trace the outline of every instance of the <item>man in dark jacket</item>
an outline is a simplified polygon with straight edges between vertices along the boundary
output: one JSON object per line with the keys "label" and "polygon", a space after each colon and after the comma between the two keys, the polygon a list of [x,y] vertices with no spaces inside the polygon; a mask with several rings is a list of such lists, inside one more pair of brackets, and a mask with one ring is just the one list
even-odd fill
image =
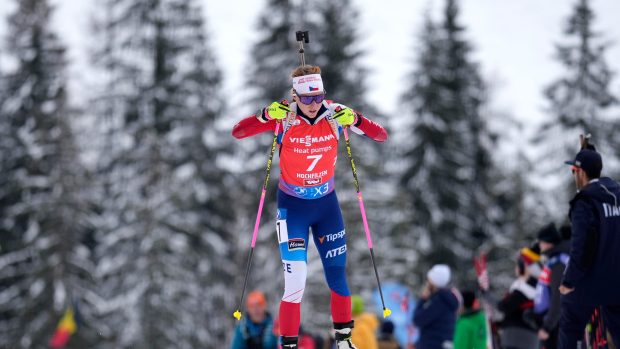
{"label": "man in dark jacket", "polygon": [[536,290],[536,295],[534,305],[534,312],[538,314],[542,315],[542,323],[538,332],[538,337],[542,341],[544,349],[553,349],[557,348],[558,333],[561,310],[561,295],[559,289],[562,279],[563,274],[569,259],[569,246],[567,241],[563,241],[559,232],[553,223],[551,223],[540,230],[538,234],[538,239],[540,248],[545,260],[544,268],[539,278]]}
{"label": "man in dark jacket", "polygon": [[604,325],[611,334],[616,345],[620,343],[620,186],[610,178],[600,176],[602,168],[602,157],[593,149],[584,149],[579,152],[574,160],[565,162],[571,166],[578,191],[571,202],[569,215],[572,225],[572,239],[570,251],[570,262],[565,273],[560,290],[563,295],[562,302],[562,315],[560,329],[560,348],[577,348],[577,342],[582,340],[585,326],[596,307],[601,307]]}
{"label": "man in dark jacket", "polygon": [[416,345],[416,349],[436,349],[451,348],[459,305],[458,291],[449,289],[448,285],[450,281],[450,270],[448,266],[440,264],[432,267],[427,274],[427,283],[421,295],[415,310],[413,320],[414,324],[420,331],[420,335],[419,340]]}

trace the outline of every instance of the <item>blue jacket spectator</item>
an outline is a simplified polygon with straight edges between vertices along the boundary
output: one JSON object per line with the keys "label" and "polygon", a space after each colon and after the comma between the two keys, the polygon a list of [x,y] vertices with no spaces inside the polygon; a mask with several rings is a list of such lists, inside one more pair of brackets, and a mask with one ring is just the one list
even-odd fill
{"label": "blue jacket spectator", "polygon": [[413,318],[414,324],[420,331],[420,336],[419,340],[416,344],[416,349],[441,349],[451,347],[454,334],[459,304],[458,291],[447,288],[450,278],[450,269],[445,265],[436,265],[427,273],[427,284],[415,309]]}
{"label": "blue jacket spectator", "polygon": [[277,337],[274,333],[273,324],[273,320],[270,314],[266,312],[266,300],[264,296],[261,292],[255,291],[248,295],[246,304],[247,308],[248,316],[242,318],[236,327],[231,346],[231,349],[277,349]]}

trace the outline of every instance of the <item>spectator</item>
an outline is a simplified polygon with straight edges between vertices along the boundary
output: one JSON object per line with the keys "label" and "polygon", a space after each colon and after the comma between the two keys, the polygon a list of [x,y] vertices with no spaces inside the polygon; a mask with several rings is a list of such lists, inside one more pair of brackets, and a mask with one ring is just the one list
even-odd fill
{"label": "spectator", "polygon": [[451,347],[454,333],[457,313],[459,305],[458,291],[448,289],[451,274],[450,269],[447,265],[440,264],[432,267],[427,274],[427,282],[420,296],[420,299],[414,312],[413,322],[420,332],[420,337],[416,346],[417,349],[441,349]]}
{"label": "spectator", "polygon": [[540,247],[538,241],[531,246],[522,248],[519,252],[519,256],[518,259],[522,260],[526,269],[527,273],[534,284],[535,287],[542,271],[542,259]]}
{"label": "spectator", "polygon": [[378,343],[378,349],[401,349],[400,345],[396,340],[394,336],[394,325],[392,321],[386,320],[381,325],[380,333]]}
{"label": "spectator", "polygon": [[572,225],[572,238],[570,250],[570,260],[560,288],[562,295],[562,315],[560,327],[560,348],[577,348],[577,342],[582,339],[585,326],[596,307],[600,307],[603,321],[617,346],[620,342],[620,185],[608,177],[600,177],[602,169],[602,157],[592,147],[578,152],[574,161],[566,162],[571,165],[575,182],[578,192],[571,202],[569,215]]}
{"label": "spectator", "polygon": [[499,324],[501,329],[500,336],[503,349],[530,349],[538,347],[538,338],[536,330],[530,323],[526,322],[524,318],[525,312],[533,308],[536,291],[537,278],[530,274],[533,269],[539,271],[538,263],[540,259],[539,249],[537,245],[533,247],[521,249],[516,265],[515,271],[517,278],[512,284],[506,296],[498,304],[498,310],[504,314],[503,320]]}
{"label": "spectator", "polygon": [[475,293],[471,291],[465,291],[462,293],[463,305],[461,313],[456,323],[456,328],[454,336],[454,349],[486,349],[487,345],[487,324],[485,315],[480,309],[479,301],[476,297]]}
{"label": "spectator", "polygon": [[246,307],[248,316],[242,318],[236,327],[231,347],[231,349],[276,349],[277,343],[277,338],[273,328],[273,321],[271,315],[266,311],[267,307],[266,299],[263,293],[259,291],[254,291],[247,295]]}
{"label": "spectator", "polygon": [[378,321],[375,315],[364,311],[364,306],[363,299],[358,295],[353,295],[351,299],[352,307],[352,313],[354,321],[354,327],[352,331],[352,341],[357,349],[378,349],[377,339],[375,334],[378,328]]}
{"label": "spectator", "polygon": [[544,349],[553,349],[557,348],[557,342],[561,307],[561,303],[559,287],[561,283],[563,274],[569,259],[568,252],[569,247],[567,242],[562,240],[561,236],[553,223],[551,223],[540,230],[538,234],[539,244],[543,255],[545,259],[544,268],[539,278],[537,286],[534,308],[534,312],[542,316],[542,322],[539,328],[538,337],[542,342]]}

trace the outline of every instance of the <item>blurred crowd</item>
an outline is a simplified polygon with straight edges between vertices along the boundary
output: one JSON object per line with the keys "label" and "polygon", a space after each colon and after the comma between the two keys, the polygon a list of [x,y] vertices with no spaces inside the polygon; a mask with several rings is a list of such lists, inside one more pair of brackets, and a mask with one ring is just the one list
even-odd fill
{"label": "blurred crowd", "polygon": [[[399,343],[394,336],[394,324],[386,320],[381,322],[375,314],[365,311],[363,299],[355,294],[351,301],[354,324],[351,343],[358,349],[538,349],[615,348],[614,343],[620,343],[620,208],[618,204],[620,185],[609,178],[601,177],[602,161],[600,154],[586,144],[573,160],[569,162],[578,192],[570,203],[570,224],[557,229],[554,223],[541,227],[537,233],[537,240],[515,252],[514,281],[501,299],[495,299],[489,291],[489,279],[485,259],[476,260],[478,286],[474,289],[458,289],[451,284],[451,268],[444,264],[436,264],[426,273],[426,282],[419,295],[411,321],[417,333],[415,342]],[[278,326],[266,311],[267,303],[264,294],[254,291],[247,298],[248,317],[240,322],[235,331],[232,349],[266,349],[277,348]],[[309,349],[337,349],[333,332],[324,336],[308,334],[301,328],[298,348]]]}
{"label": "blurred crowd", "polygon": [[[235,329],[231,349],[275,349],[280,347],[277,341],[279,334],[278,324],[267,311],[267,303],[265,295],[259,291],[253,291],[248,295],[246,303],[247,317],[243,317]],[[380,322],[374,313],[365,311],[365,306],[362,297],[355,294],[352,298],[352,309],[355,325],[352,335],[352,340],[358,349],[403,349],[397,341],[394,335],[394,324],[389,320]],[[329,349],[336,348],[335,334],[332,330],[323,335],[308,333],[302,325],[300,329],[298,347],[302,349]]]}
{"label": "blurred crowd", "polygon": [[[360,295],[352,295],[351,304],[355,325],[352,335],[352,341],[358,349],[421,349],[434,348],[479,349],[495,348],[516,349],[557,348],[561,308],[559,287],[568,261],[571,235],[570,226],[563,226],[558,230],[552,222],[537,233],[538,239],[531,245],[520,249],[515,260],[515,279],[503,298],[496,300],[483,287],[473,290],[450,287],[451,271],[449,266],[441,264],[433,266],[427,273],[427,281],[419,295],[419,299],[412,320],[419,337],[417,341],[402,345],[394,337],[394,325],[388,318],[382,321],[372,312],[365,311],[364,301]],[[248,295],[246,304],[247,314],[236,327],[231,349],[265,349],[278,348],[278,324],[267,311],[267,302],[264,294],[258,290]],[[324,335],[309,333],[301,326],[299,340],[299,349],[336,349],[333,330]],[[602,343],[613,348],[612,338],[606,332],[601,338],[598,327],[603,325],[600,313],[595,313],[588,326],[589,348]]]}
{"label": "blurred crowd", "polygon": [[[561,308],[561,296],[559,288],[569,258],[570,226],[563,226],[559,231],[552,223],[540,229],[537,242],[519,250],[515,263],[515,279],[501,300],[495,300],[485,289],[470,290],[451,287],[451,269],[446,265],[436,265],[428,271],[426,283],[419,295],[419,299],[411,320],[419,334],[418,342],[401,345],[394,336],[394,324],[389,320],[380,321],[374,313],[365,311],[364,301],[360,295],[352,295],[352,312],[355,324],[351,339],[358,349],[418,349],[435,348],[478,349],[497,348],[512,349],[557,348]],[[231,349],[265,349],[278,348],[278,324],[267,311],[267,303],[264,293],[255,290],[246,298],[247,317],[243,318],[236,328]],[[323,335],[308,333],[302,326],[300,330],[299,349],[336,349],[333,331]],[[588,347],[600,346],[604,342],[609,348],[614,344],[606,331],[602,338],[598,327],[603,325],[599,312],[593,315],[586,334],[592,342]]]}

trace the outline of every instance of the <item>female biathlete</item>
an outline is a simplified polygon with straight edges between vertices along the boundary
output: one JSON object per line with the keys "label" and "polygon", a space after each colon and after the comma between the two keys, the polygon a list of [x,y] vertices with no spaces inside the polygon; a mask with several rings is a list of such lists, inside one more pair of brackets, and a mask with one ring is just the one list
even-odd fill
{"label": "female biathlete", "polygon": [[285,287],[279,310],[280,335],[283,348],[297,348],[297,339],[300,322],[300,305],[305,287],[307,271],[307,248],[310,228],[323,264],[325,276],[331,292],[331,310],[338,348],[355,348],[351,342],[351,330],[353,326],[350,295],[345,275],[346,253],[346,238],[343,220],[334,186],[334,179],[338,142],[343,127],[348,127],[357,134],[364,135],[378,142],[387,140],[387,133],[384,128],[344,105],[326,101],[319,66],[304,65],[293,70],[293,102],[289,106],[286,101],[274,102],[257,114],[244,119],[234,126],[232,133],[235,138],[239,139],[274,130],[277,122],[283,122],[279,136],[280,148],[280,176],[277,202],[278,206],[276,228],[284,271]]}

